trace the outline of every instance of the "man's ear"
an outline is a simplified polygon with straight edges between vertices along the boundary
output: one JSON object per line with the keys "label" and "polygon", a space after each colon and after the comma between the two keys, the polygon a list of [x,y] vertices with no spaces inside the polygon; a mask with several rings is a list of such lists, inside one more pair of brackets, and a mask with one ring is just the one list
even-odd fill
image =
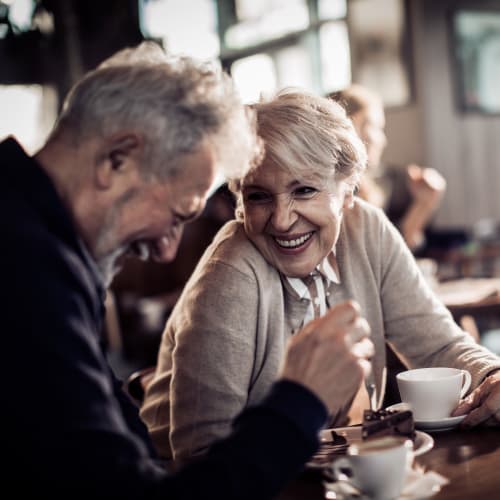
{"label": "man's ear", "polygon": [[117,174],[128,173],[128,170],[137,168],[139,158],[142,152],[143,142],[140,136],[135,133],[123,133],[111,137],[104,141],[97,153],[95,165],[95,182],[100,189],[108,189],[112,183]]}

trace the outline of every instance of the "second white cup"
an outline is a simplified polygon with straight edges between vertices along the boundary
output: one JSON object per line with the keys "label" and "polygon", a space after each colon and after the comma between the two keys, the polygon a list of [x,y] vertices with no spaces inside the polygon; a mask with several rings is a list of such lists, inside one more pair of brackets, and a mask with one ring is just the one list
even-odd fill
{"label": "second white cup", "polygon": [[347,481],[365,495],[374,500],[388,500],[397,498],[401,493],[407,473],[413,461],[413,445],[411,441],[402,437],[388,436],[351,445],[347,451],[347,455],[339,458],[331,464],[334,479]]}

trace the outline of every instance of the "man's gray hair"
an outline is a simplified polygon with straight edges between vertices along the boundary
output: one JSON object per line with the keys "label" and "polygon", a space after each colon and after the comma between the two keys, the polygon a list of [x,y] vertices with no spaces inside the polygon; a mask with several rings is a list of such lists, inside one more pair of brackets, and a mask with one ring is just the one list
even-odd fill
{"label": "man's gray hair", "polygon": [[54,133],[67,133],[74,142],[100,136],[110,136],[121,131],[132,131],[141,134],[145,142],[144,165],[144,175],[162,178],[174,175],[183,155],[194,152],[204,143],[210,143],[216,155],[215,159],[228,179],[241,176],[252,163],[258,160],[261,154],[261,146],[255,131],[254,114],[243,105],[230,77],[216,63],[198,61],[188,57],[167,55],[160,46],[152,42],[144,42],[136,47],[123,49],[105,61],[96,69],[90,72],[72,88],[66,99]]}

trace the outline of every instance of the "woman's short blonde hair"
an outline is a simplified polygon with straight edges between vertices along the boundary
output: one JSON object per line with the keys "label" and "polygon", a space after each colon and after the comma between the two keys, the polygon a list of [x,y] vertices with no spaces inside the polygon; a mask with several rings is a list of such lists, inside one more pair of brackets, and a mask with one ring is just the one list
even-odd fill
{"label": "woman's short blonde hair", "polygon": [[[315,179],[327,186],[332,181],[344,179],[356,186],[366,166],[366,151],[343,107],[330,99],[297,89],[283,89],[274,98],[251,105],[257,117],[257,132],[264,142],[264,162],[271,161],[289,172],[297,179]],[[246,176],[230,183],[230,187],[237,198],[238,206],[241,202],[241,185]]]}

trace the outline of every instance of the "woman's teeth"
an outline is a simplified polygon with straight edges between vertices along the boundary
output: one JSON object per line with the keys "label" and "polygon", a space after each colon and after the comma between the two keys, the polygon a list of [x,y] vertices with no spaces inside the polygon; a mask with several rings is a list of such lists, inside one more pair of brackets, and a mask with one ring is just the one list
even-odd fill
{"label": "woman's teeth", "polygon": [[311,237],[313,233],[311,232],[296,239],[288,240],[283,240],[275,237],[275,241],[279,244],[278,245],[285,248],[295,248],[300,246],[306,242]]}

